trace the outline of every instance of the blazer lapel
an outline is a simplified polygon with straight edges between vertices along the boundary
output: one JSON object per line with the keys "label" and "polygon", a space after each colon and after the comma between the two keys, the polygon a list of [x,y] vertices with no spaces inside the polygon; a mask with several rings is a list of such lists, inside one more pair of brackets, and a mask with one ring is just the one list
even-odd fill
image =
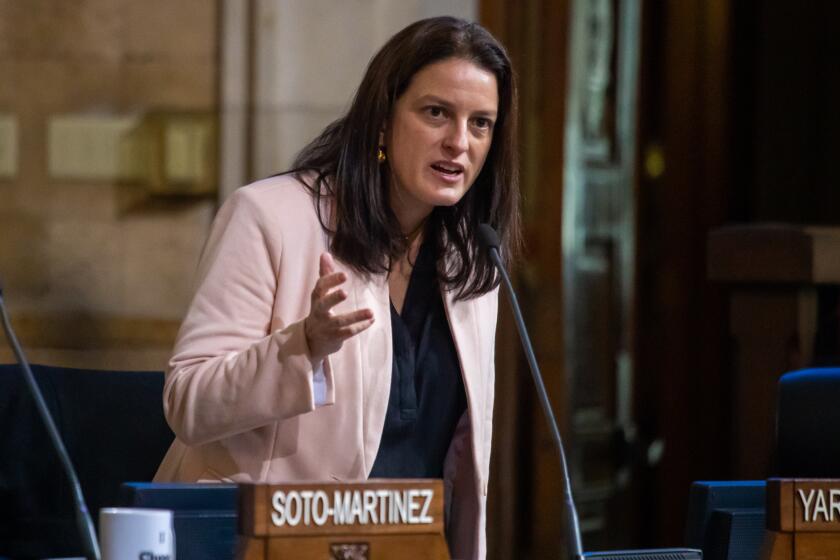
{"label": "blazer lapel", "polygon": [[353,273],[352,295],[355,301],[353,309],[371,308],[374,316],[374,324],[354,338],[359,346],[361,377],[361,389],[357,402],[362,414],[362,433],[364,449],[364,477],[368,477],[373,466],[380,443],[386,415],[390,390],[393,363],[390,306],[387,276],[383,274],[363,278]]}
{"label": "blazer lapel", "polygon": [[482,421],[484,406],[483,397],[485,393],[480,364],[480,331],[478,327],[474,298],[456,302],[453,293],[443,290],[444,303],[452,336],[458,355],[465,387],[472,428],[473,452],[474,457],[480,457],[478,446],[483,439],[481,434],[484,425]]}

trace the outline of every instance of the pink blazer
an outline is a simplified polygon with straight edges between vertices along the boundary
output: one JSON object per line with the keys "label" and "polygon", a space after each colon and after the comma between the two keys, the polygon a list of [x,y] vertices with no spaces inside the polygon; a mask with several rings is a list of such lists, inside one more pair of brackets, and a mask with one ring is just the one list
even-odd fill
{"label": "pink blazer", "polygon": [[[318,365],[311,362],[302,323],[309,310],[311,290],[318,277],[319,255],[327,249],[327,238],[318,220],[310,193],[292,176],[265,179],[236,191],[218,212],[198,267],[194,298],[180,330],[166,374],[163,400],[165,415],[176,436],[157,473],[155,481],[218,481],[367,480],[377,453],[383,429],[391,381],[392,349],[388,283],[384,275],[365,278],[336,260],[338,268],[347,272],[347,299],[335,309],[340,312],[367,307],[373,310],[375,322],[369,329],[350,339],[324,362],[323,407],[316,404],[314,373]],[[485,514],[494,396],[494,341],[497,312],[497,291],[466,301],[455,302],[450,293],[444,293],[444,303],[463,372],[468,408],[458,425],[444,464],[451,552],[454,558],[485,558]]]}

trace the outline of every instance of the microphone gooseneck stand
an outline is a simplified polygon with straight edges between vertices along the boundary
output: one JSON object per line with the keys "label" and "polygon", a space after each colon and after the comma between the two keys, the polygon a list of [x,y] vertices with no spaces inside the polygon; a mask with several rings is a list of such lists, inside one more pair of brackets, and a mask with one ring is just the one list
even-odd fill
{"label": "microphone gooseneck stand", "polygon": [[85,554],[88,559],[95,560],[100,560],[100,552],[93,523],[86,505],[79,481],[63,442],[45,402],[44,398],[36,381],[26,358],[12,328],[4,303],[2,285],[0,285],[0,313],[6,336],[23,371],[26,382],[55,449],[58,455],[71,486],[75,505],[75,515],[77,527],[81,536]]}
{"label": "microphone gooseneck stand", "polygon": [[563,444],[557,423],[551,407],[550,403],[518,302],[509,277],[501,260],[499,252],[500,241],[497,234],[493,228],[487,224],[480,224],[478,234],[479,240],[488,250],[491,257],[503,280],[512,307],[517,328],[536,388],[537,393],[545,416],[549,423],[555,445],[558,451],[562,468],[564,495],[567,517],[567,529],[571,559],[576,560],[583,558],[583,551],[579,519],[575,503],[573,498],[568,466]]}
{"label": "microphone gooseneck stand", "polygon": [[481,224],[477,233],[480,244],[487,249],[496,267],[499,271],[510,300],[522,344],[525,351],[543,410],[551,428],[555,445],[559,453],[563,474],[563,482],[566,511],[566,526],[569,543],[569,553],[572,560],[581,560],[585,558],[591,560],[702,560],[702,552],[696,549],[676,548],[624,550],[583,553],[582,541],[578,515],[573,497],[568,467],[561,437],[543,382],[515,293],[508,275],[503,265],[499,252],[500,241],[494,229],[486,224]]}

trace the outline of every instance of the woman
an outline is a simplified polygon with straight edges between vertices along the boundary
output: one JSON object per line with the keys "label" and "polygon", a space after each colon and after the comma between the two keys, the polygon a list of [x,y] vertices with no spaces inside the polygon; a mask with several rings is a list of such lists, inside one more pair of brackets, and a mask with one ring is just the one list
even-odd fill
{"label": "woman", "polygon": [[447,527],[453,557],[484,558],[484,518],[490,455],[498,278],[488,257],[475,240],[478,223],[488,222],[501,233],[503,255],[509,260],[519,247],[515,85],[509,59],[497,41],[479,25],[445,17],[418,21],[394,36],[371,61],[349,111],[302,151],[290,173],[256,182],[235,192],[218,213],[199,266],[196,293],[180,332],[166,376],[163,407],[176,439],[157,473],[156,481],[285,481],[301,479],[361,480],[370,477],[443,477],[447,494]]}

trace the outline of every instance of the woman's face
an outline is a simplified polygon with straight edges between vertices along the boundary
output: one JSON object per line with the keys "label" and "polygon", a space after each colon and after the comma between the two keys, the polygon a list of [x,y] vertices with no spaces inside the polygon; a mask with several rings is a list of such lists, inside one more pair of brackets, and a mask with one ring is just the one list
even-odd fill
{"label": "woman's face", "polygon": [[436,206],[448,206],[456,204],[470,188],[481,170],[491,145],[498,108],[497,82],[494,74],[465,59],[451,58],[424,67],[414,75],[408,88],[396,101],[384,139],[391,175],[389,186],[391,207],[404,227],[412,227]]}

